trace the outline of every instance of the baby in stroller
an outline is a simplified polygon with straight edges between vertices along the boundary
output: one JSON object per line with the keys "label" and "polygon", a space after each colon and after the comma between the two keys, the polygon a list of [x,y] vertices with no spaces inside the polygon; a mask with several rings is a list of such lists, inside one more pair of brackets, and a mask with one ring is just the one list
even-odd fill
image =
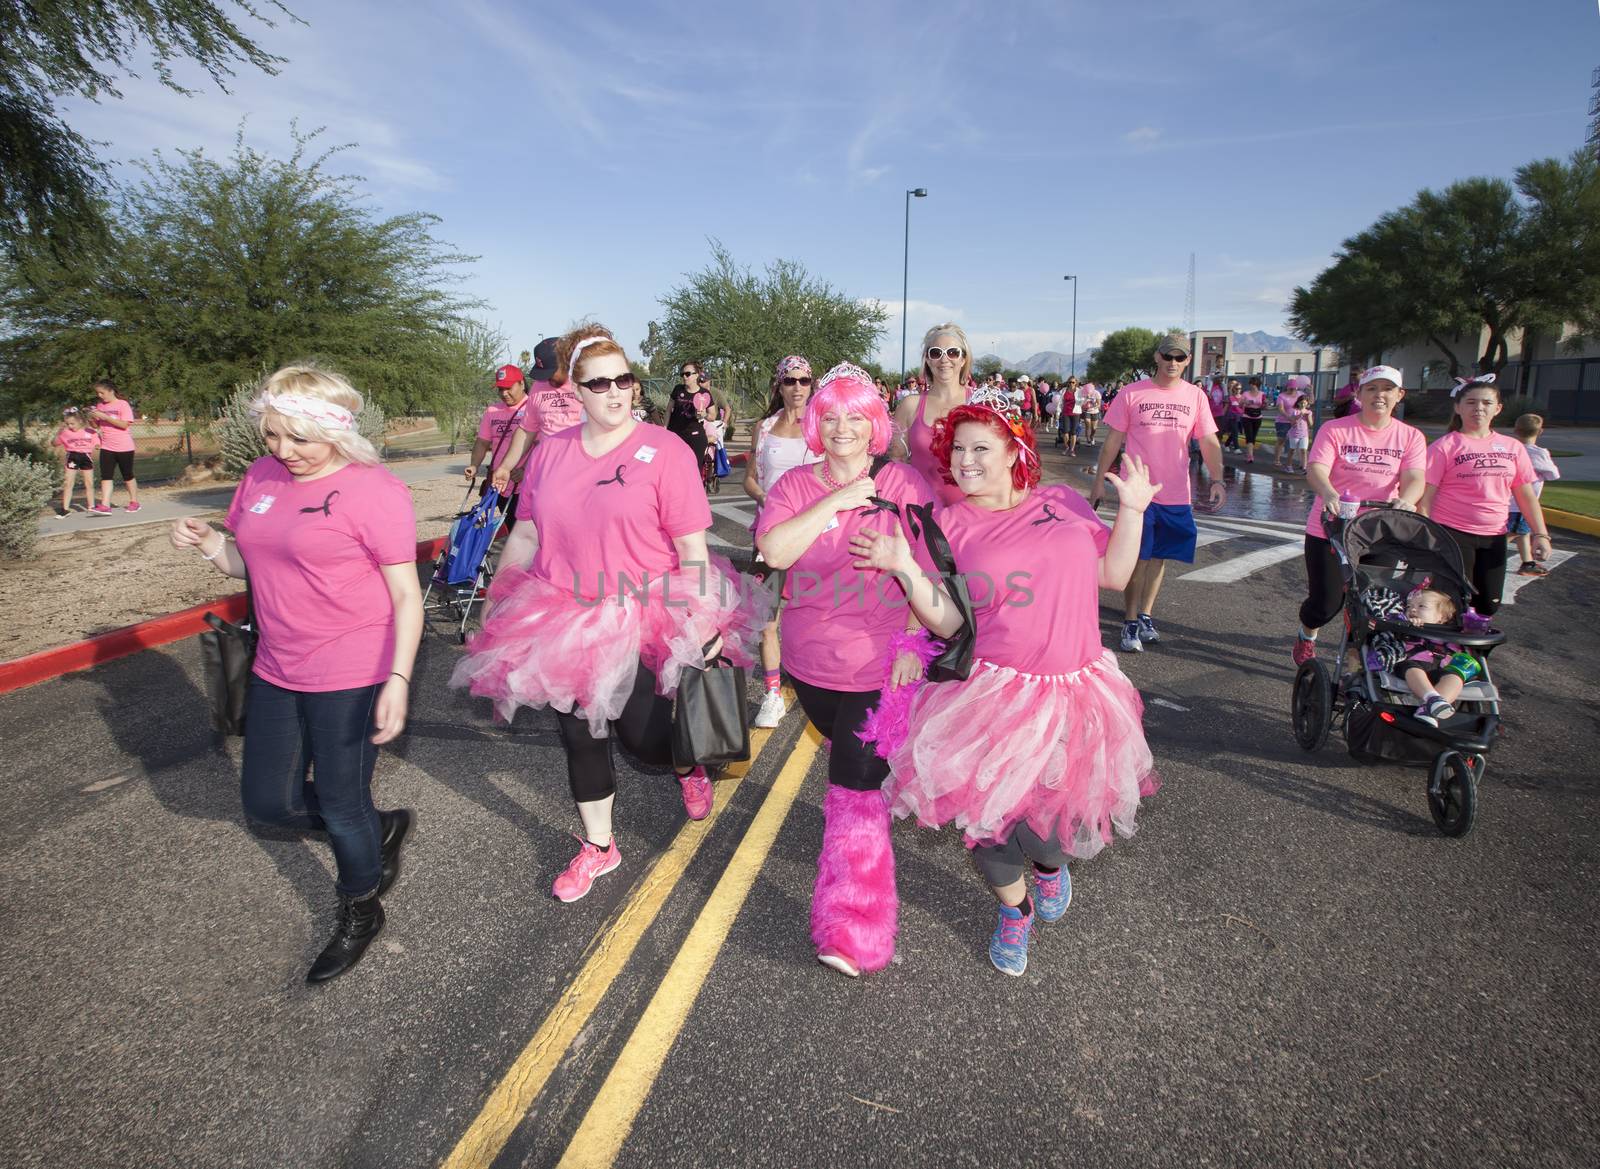
{"label": "baby in stroller", "polygon": [[[1460,696],[1466,684],[1483,676],[1479,661],[1460,647],[1435,635],[1404,637],[1386,629],[1372,635],[1364,651],[1368,668],[1386,670],[1402,677],[1420,704],[1412,717],[1433,727],[1455,715],[1454,701]],[[1413,626],[1450,627],[1459,613],[1456,601],[1426,580],[1406,595],[1377,584],[1366,586],[1360,600],[1370,614],[1395,623],[1402,618]]]}

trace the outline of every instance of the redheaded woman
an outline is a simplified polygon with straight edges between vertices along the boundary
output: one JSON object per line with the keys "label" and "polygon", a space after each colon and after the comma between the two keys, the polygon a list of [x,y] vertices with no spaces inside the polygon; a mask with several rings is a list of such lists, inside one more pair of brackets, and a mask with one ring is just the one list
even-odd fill
{"label": "redheaded woman", "polygon": [[[672,699],[684,669],[696,667],[723,649],[744,665],[763,620],[762,606],[744,595],[730,565],[709,555],[705,535],[712,522],[694,453],[679,437],[631,414],[635,376],[620,345],[599,325],[587,325],[564,336],[557,347],[559,363],[582,395],[583,424],[544,437],[529,458],[519,498],[518,526],[506,544],[491,595],[493,608],[451,680],[495,701],[497,713],[509,720],[519,705],[553,708],[566,752],[569,784],[584,831],[578,854],[554,883],[554,896],[569,903],[586,895],[595,879],[621,864],[611,821],[617,785],[609,745],[612,736],[643,763],[670,765]],[[712,785],[703,767],[678,770],[685,810],[691,819],[705,818],[712,806]]]}

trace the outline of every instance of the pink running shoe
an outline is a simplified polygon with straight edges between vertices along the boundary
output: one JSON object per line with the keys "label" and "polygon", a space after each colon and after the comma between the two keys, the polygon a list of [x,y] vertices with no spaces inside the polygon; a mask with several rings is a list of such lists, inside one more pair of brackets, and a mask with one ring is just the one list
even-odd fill
{"label": "pink running shoe", "polygon": [[1293,662],[1298,667],[1313,659],[1316,655],[1316,642],[1296,634],[1294,647],[1292,653]]}
{"label": "pink running shoe", "polygon": [[583,898],[590,890],[595,879],[616,869],[620,864],[621,858],[614,839],[605,850],[579,837],[581,846],[580,850],[563,873],[554,881],[553,894],[557,900],[569,903]]}
{"label": "pink running shoe", "polygon": [[130,513],[139,511],[143,506],[137,502],[130,502],[126,507],[126,511]]}
{"label": "pink running shoe", "polygon": [[96,514],[111,514],[112,510],[110,506],[103,504],[97,504],[90,510]]}
{"label": "pink running shoe", "polygon": [[685,809],[689,819],[697,821],[705,819],[709,814],[713,805],[713,791],[711,782],[703,766],[696,766],[690,773],[679,777]]}

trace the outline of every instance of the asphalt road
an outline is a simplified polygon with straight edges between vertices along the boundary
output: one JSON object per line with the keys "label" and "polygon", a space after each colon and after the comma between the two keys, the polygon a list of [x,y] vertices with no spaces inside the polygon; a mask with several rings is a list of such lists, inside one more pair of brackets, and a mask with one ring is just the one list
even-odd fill
{"label": "asphalt road", "polygon": [[[1600,749],[1591,691],[1600,638],[1583,616],[1600,580],[1600,543],[1564,536],[1575,557],[1519,592],[1501,620],[1512,641],[1495,655],[1509,731],[1490,757],[1477,828],[1461,841],[1440,838],[1426,812],[1423,772],[1353,765],[1336,736],[1316,757],[1301,754],[1288,729],[1288,636],[1302,581],[1291,530],[1239,504],[1246,518],[1218,521],[1194,568],[1237,580],[1170,577],[1157,614],[1165,640],[1122,664],[1147,697],[1146,727],[1164,780],[1133,837],[1074,869],[1075,901],[1062,922],[1039,928],[1024,978],[1003,978],[985,959],[994,908],[953,834],[896,828],[902,935],[893,967],[853,983],[815,964],[805,931],[822,815],[823,755],[811,761],[798,714],[776,732],[743,780],[723,780],[710,829],[685,829],[675,783],[624,764],[618,819],[623,867],[570,907],[548,898],[576,828],[553,722],[524,713],[508,732],[443,685],[457,651],[448,637],[427,638],[410,733],[379,765],[379,804],[416,807],[420,822],[381,937],[357,972],[317,991],[300,980],[332,922],[330,859],[319,841],[250,831],[237,808],[237,742],[217,746],[204,724],[193,641],[0,697],[7,779],[0,835],[0,1163],[22,1166],[415,1166],[453,1164],[673,1166],[1064,1165],[1591,1165],[1600,1163],[1596,783],[1586,764]],[[716,535],[729,547],[748,542],[734,494],[718,497]],[[1297,487],[1266,480],[1289,516]]]}

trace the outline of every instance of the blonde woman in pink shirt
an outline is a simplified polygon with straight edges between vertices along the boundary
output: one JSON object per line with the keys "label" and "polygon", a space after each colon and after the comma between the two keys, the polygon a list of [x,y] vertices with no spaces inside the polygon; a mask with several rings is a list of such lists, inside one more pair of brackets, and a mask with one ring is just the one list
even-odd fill
{"label": "blonde woman in pink shirt", "polygon": [[931,452],[934,425],[955,407],[967,402],[972,369],[972,354],[966,335],[959,325],[944,322],[929,329],[922,342],[923,358],[922,375],[926,391],[902,402],[894,414],[894,440],[890,450],[891,457],[906,460],[933,489],[941,503],[958,502],[960,495],[958,488],[944,482]]}
{"label": "blonde woman in pink shirt", "polygon": [[266,377],[249,407],[270,453],[252,464],[235,493],[227,518],[233,541],[197,517],[180,518],[170,530],[175,548],[192,549],[228,577],[249,580],[259,636],[246,706],[242,785],[244,811],[260,823],[327,834],[337,866],[338,920],[334,935],[310,967],[307,982],[322,983],[353,968],[385,923],[381,898],[398,875],[400,846],[414,818],[409,810],[377,811],[370,790],[378,747],[397,738],[404,729],[422,625],[422,603],[415,562],[416,526],[409,488],[379,464],[379,454],[355,427],[364,399],[341,375],[309,365],[290,365]]}

